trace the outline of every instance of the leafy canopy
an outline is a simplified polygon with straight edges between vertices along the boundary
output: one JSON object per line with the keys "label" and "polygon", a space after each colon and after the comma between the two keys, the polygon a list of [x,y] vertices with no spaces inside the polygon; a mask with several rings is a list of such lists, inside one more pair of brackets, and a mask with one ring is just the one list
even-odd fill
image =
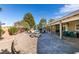
{"label": "leafy canopy", "polygon": [[46,22],[47,24],[46,19],[42,18],[41,19],[38,25],[38,29],[41,29],[46,27]]}
{"label": "leafy canopy", "polygon": [[30,28],[34,28],[35,24],[34,18],[32,14],[31,13],[27,13],[27,15],[26,13],[23,20],[29,24]]}

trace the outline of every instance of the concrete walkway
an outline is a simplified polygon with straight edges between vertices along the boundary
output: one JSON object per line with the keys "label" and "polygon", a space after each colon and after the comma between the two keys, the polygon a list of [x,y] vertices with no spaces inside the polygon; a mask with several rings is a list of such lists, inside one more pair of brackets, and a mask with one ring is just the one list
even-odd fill
{"label": "concrete walkway", "polygon": [[79,51],[79,49],[75,48],[71,45],[65,42],[57,37],[53,34],[51,36],[51,33],[45,33],[43,34],[42,34],[40,38],[38,40],[37,49],[37,53],[40,54],[71,54]]}

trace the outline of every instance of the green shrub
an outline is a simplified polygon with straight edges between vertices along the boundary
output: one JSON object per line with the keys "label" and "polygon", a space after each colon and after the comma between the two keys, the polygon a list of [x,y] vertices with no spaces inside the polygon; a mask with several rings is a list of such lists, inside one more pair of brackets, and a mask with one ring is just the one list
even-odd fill
{"label": "green shrub", "polygon": [[3,31],[1,27],[0,29],[0,33],[1,35],[4,34],[4,29]]}
{"label": "green shrub", "polygon": [[2,34],[4,34],[4,30],[2,30],[1,26],[0,28],[0,40],[2,38]]}
{"label": "green shrub", "polygon": [[14,27],[10,27],[8,30],[8,31],[10,35],[14,35],[18,32],[18,28]]}

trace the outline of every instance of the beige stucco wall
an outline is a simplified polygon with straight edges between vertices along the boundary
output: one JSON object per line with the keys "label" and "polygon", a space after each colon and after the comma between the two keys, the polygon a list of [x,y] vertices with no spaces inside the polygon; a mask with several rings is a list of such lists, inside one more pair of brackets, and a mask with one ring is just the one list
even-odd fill
{"label": "beige stucco wall", "polygon": [[71,31],[75,31],[75,21],[71,22],[69,22],[68,26],[68,30]]}
{"label": "beige stucco wall", "polygon": [[75,26],[76,22],[74,21],[70,21],[72,22],[63,23],[63,27],[65,27],[65,30],[70,31],[75,31]]}
{"label": "beige stucco wall", "polygon": [[51,27],[51,31],[55,31],[56,29],[55,25],[52,25]]}

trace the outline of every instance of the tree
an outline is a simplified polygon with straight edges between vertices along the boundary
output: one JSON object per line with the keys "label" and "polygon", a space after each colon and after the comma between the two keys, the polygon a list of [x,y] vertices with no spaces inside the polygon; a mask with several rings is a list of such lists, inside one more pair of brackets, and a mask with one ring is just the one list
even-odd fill
{"label": "tree", "polygon": [[35,23],[34,18],[32,14],[31,13],[27,13],[27,15],[26,13],[23,20],[29,24],[31,30],[32,27],[33,29],[35,25]]}
{"label": "tree", "polygon": [[53,19],[51,19],[47,22],[49,23],[55,20]]}
{"label": "tree", "polygon": [[42,18],[41,19],[38,25],[38,29],[42,29],[46,27],[46,22],[47,24],[46,19]]}
{"label": "tree", "polygon": [[27,23],[29,22],[21,21],[21,25],[27,30],[31,29],[30,28],[29,24]]}
{"label": "tree", "polygon": [[20,23],[22,22],[18,21],[14,23],[14,26],[20,26],[22,24]]}
{"label": "tree", "polygon": [[23,20],[19,21],[18,21],[14,23],[14,26],[20,28],[22,27],[23,28],[26,30],[29,30],[30,28],[30,27],[28,23],[29,22],[26,22]]}

